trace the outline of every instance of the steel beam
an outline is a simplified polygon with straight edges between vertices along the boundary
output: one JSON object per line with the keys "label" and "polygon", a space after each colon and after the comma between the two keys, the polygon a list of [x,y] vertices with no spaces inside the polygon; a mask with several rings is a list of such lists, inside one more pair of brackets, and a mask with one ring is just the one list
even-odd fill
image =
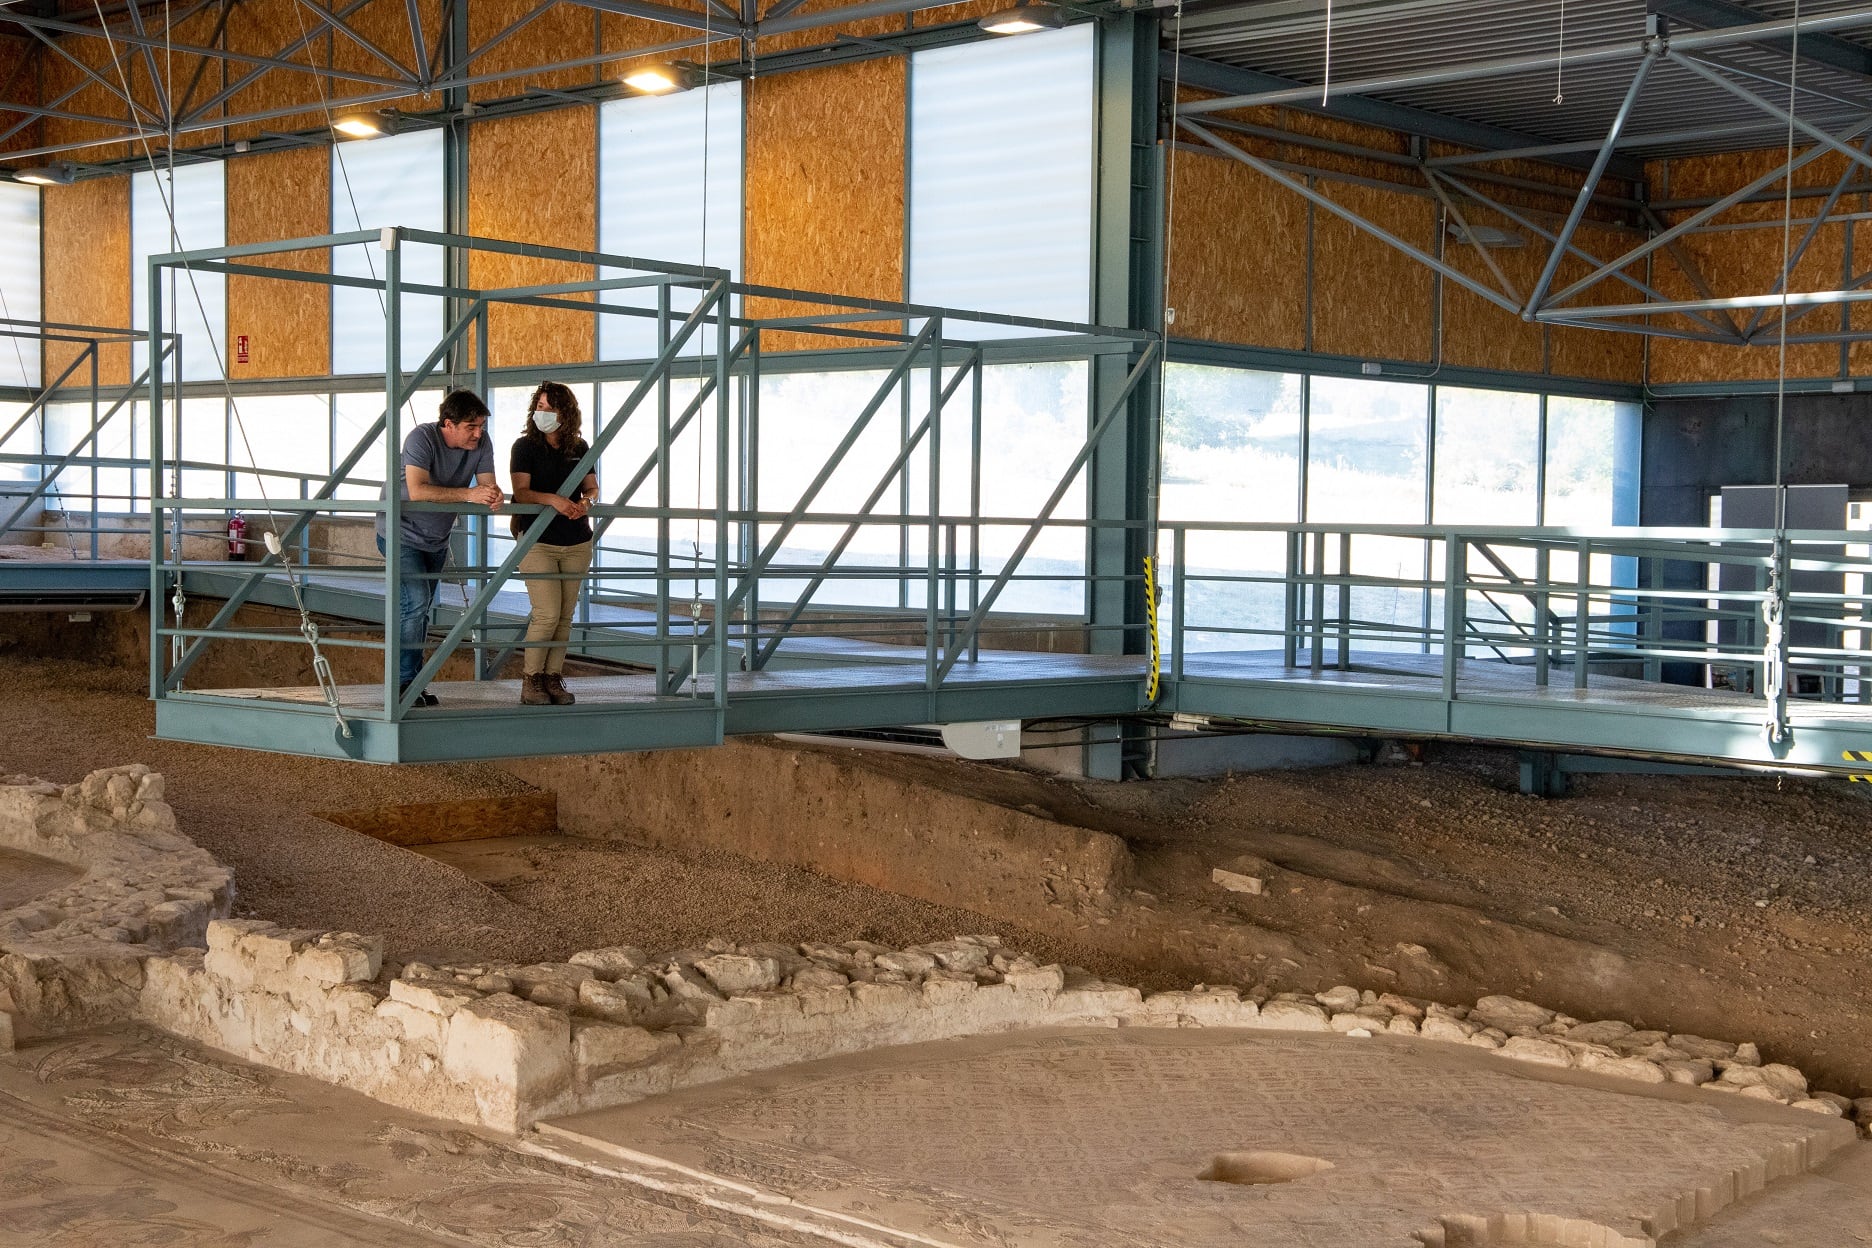
{"label": "steel beam", "polygon": [[[1352,95],[1385,94],[1429,86],[1506,76],[1531,71],[1553,69],[1559,59],[1556,54],[1511,57],[1364,79],[1291,87],[1181,104],[1176,109],[1181,116],[1265,105],[1304,105],[1309,102]],[[1797,28],[1802,38],[1821,32],[1872,27],[1872,8],[1848,12],[1764,22],[1729,29],[1671,36],[1669,43],[1673,53],[1757,42],[1764,38],[1791,36]],[[1566,51],[1563,62],[1568,66],[1603,63],[1628,57],[1651,42],[1635,39],[1630,42]]]}
{"label": "steel beam", "polygon": [[[1319,106],[1320,89],[1267,73],[1224,65],[1197,57],[1160,52],[1160,75],[1166,79],[1175,78],[1184,86],[1219,92],[1233,98],[1273,90],[1298,90],[1304,97],[1293,102],[1294,107],[1314,114],[1356,121],[1431,139],[1484,150],[1536,148],[1544,145],[1539,137],[1501,127],[1468,121],[1421,109],[1355,95],[1334,97],[1330,108]],[[1630,181],[1642,181],[1644,173],[1642,161],[1618,156],[1610,166],[1614,175]],[[1550,163],[1583,169],[1590,163],[1584,155],[1557,151]],[[1577,148],[1578,153],[1594,152],[1596,144]],[[1179,113],[1193,110],[1179,107]]]}
{"label": "steel beam", "polygon": [[1604,145],[1596,157],[1544,266],[1522,310],[1523,319],[1530,319],[1534,311],[1541,305],[1575,232],[1591,200],[1592,195],[1609,162],[1623,128],[1627,123],[1656,58],[1648,52],[1640,60],[1638,69],[1610,126]]}
{"label": "steel beam", "polygon": [[1233,157],[1281,185],[1386,243],[1495,305],[1518,316],[1522,314],[1522,306],[1472,277],[1450,266],[1428,253],[1365,219],[1312,188],[1283,173],[1266,162],[1229,143],[1199,124],[1187,119],[1178,119],[1179,126],[1202,139],[1222,153]]}
{"label": "steel beam", "polygon": [[[1825,153],[1826,148],[1815,146],[1748,183],[1743,187],[1720,198],[1664,232],[1653,237],[1571,285],[1548,300],[1546,307],[1556,307],[1615,272],[1661,248],[1764,188],[1791,175]],[[1872,129],[1872,118],[1866,118],[1842,136],[1847,139],[1857,138]]]}
{"label": "steel beam", "polygon": [[1781,107],[1732,81],[1700,61],[1672,50],[1666,53],[1672,62],[1765,112],[1769,115],[1803,133],[1816,142],[1860,165],[1872,170],[1872,156],[1836,138],[1823,129],[1799,118]]}
{"label": "steel beam", "polygon": [[[1757,25],[1768,19],[1760,10],[1729,0],[1648,0],[1647,10],[1701,29],[1714,30]],[[1848,40],[1802,28],[1798,41],[1800,59],[1864,77],[1872,77],[1872,50]],[[1791,52],[1795,41],[1786,35],[1753,40],[1758,45],[1786,54]]]}

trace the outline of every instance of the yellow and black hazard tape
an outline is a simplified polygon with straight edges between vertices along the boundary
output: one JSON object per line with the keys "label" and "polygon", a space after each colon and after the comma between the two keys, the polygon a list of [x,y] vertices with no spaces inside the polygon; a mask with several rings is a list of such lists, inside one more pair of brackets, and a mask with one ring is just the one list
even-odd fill
{"label": "yellow and black hazard tape", "polygon": [[[1842,751],[1842,757],[1844,761],[1851,763],[1872,764],[1872,751],[1848,751]],[[1848,780],[1854,782],[1865,782],[1872,783],[1872,775],[1850,774]]]}
{"label": "yellow and black hazard tape", "polygon": [[1159,695],[1160,679],[1160,652],[1156,576],[1156,561],[1152,556],[1146,556],[1143,561],[1145,608],[1149,638],[1149,663],[1147,692],[1147,703],[1154,704]]}

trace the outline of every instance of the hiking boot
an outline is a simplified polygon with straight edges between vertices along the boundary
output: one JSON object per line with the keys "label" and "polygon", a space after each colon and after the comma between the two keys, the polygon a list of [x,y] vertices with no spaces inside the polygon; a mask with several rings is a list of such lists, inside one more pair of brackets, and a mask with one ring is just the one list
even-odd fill
{"label": "hiking boot", "polygon": [[544,674],[530,674],[523,677],[520,700],[523,705],[550,705],[552,701]]}
{"label": "hiking boot", "polygon": [[570,705],[575,703],[576,697],[566,688],[561,675],[557,673],[545,673],[544,679],[548,696],[554,705]]}

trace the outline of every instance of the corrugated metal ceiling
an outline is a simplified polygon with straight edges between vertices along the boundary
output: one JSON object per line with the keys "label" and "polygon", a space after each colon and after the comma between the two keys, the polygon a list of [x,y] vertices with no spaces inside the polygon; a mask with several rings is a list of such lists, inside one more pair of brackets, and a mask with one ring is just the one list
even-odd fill
{"label": "corrugated metal ceiling", "polygon": [[[1631,45],[1631,58],[1569,67],[1559,76],[1552,67],[1489,78],[1373,93],[1372,97],[1522,132],[1545,142],[1565,142],[1603,138],[1636,71],[1647,20],[1644,0],[1334,0],[1330,76],[1343,83],[1515,57],[1551,55],[1560,49],[1562,10],[1566,51]],[[1191,12],[1184,20],[1180,49],[1187,54],[1310,84],[1321,83],[1325,64],[1324,0],[1268,0]],[[1620,150],[1647,157],[1771,146],[1786,130],[1781,122],[1675,65],[1663,61],[1653,69],[1626,132],[1632,136],[1669,136],[1682,131],[1738,126],[1740,133],[1625,145]],[[1833,128],[1872,114],[1872,79],[1803,58],[1799,70],[1801,120]],[[1759,77],[1740,82],[1785,107],[1789,58],[1785,48],[1739,45],[1698,55]],[[1864,0],[1800,0],[1802,17],[1866,8]],[[1795,0],[1751,0],[1763,19],[1792,17]],[[1830,36],[1872,47],[1872,28]],[[1166,43],[1174,40],[1174,23],[1165,22]]]}

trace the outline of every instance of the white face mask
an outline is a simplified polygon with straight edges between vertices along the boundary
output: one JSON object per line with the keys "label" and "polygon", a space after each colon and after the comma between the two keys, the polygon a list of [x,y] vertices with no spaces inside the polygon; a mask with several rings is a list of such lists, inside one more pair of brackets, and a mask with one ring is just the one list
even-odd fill
{"label": "white face mask", "polygon": [[532,412],[532,420],[534,424],[542,433],[550,434],[556,431],[560,426],[559,414],[555,411],[550,409],[540,409]]}

